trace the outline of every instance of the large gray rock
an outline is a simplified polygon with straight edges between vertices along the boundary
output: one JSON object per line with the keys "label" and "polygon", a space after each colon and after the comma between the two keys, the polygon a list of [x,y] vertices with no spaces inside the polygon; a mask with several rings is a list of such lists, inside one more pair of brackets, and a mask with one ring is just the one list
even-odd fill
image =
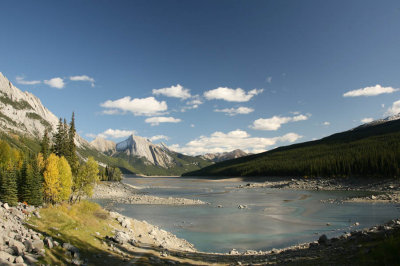
{"label": "large gray rock", "polygon": [[8,253],[4,251],[0,251],[0,259],[11,262],[14,262],[15,257]]}
{"label": "large gray rock", "polygon": [[112,239],[117,243],[122,244],[128,243],[129,239],[130,241],[130,236],[124,232],[120,231],[118,231]]}
{"label": "large gray rock", "polygon": [[79,257],[79,250],[78,248],[74,246],[69,243],[65,243],[61,246],[65,249],[70,252],[71,252],[71,255],[74,256],[75,256],[76,253]]}
{"label": "large gray rock", "polygon": [[35,258],[36,257],[30,254],[25,254],[23,257],[25,262],[29,264],[35,264],[39,261]]}
{"label": "large gray rock", "polygon": [[18,255],[22,255],[25,250],[26,249],[24,244],[16,240],[14,240],[12,245],[10,245],[11,249],[12,247],[14,251],[14,254],[20,256]]}

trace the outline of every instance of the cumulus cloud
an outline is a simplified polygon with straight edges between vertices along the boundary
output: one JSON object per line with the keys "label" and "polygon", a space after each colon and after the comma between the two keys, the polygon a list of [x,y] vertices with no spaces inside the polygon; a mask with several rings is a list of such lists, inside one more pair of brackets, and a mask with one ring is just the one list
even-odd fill
{"label": "cumulus cloud", "polygon": [[269,75],[266,79],[267,84],[268,83],[271,83],[272,81],[272,77],[270,76]]}
{"label": "cumulus cloud", "polygon": [[387,115],[395,115],[400,113],[400,100],[393,102],[392,106],[387,110]]}
{"label": "cumulus cloud", "polygon": [[27,85],[34,85],[42,83],[40,82],[42,81],[36,80],[28,81],[23,78],[25,77],[20,76],[16,76],[16,81],[18,84]]}
{"label": "cumulus cloud", "polygon": [[371,118],[364,118],[360,121],[363,123],[369,123],[373,121],[375,119]]}
{"label": "cumulus cloud", "polygon": [[273,131],[277,130],[282,126],[280,125],[285,124],[290,122],[294,122],[306,120],[308,119],[308,116],[300,114],[292,117],[288,117],[274,116],[270,118],[263,119],[263,118],[258,119],[253,122],[253,123],[254,124],[249,127],[256,130],[262,130]]}
{"label": "cumulus cloud", "polygon": [[330,122],[326,121],[322,123],[324,124],[322,125],[329,126],[330,124]]}
{"label": "cumulus cloud", "polygon": [[56,78],[53,78],[49,80],[44,80],[44,83],[49,86],[52,87],[56,88],[61,89],[65,87],[65,84],[63,79],[59,77],[54,77]]}
{"label": "cumulus cloud", "polygon": [[186,102],[186,106],[185,106],[181,108],[181,112],[186,112],[184,111],[192,109],[196,109],[200,106],[199,105],[203,104],[203,102],[199,95],[194,95],[196,96],[192,96],[190,100]]}
{"label": "cumulus cloud", "polygon": [[123,113],[128,112],[128,111],[132,113],[136,116],[145,116],[158,115],[167,110],[168,107],[165,101],[157,101],[154,97],[140,98],[136,98],[132,99],[128,96],[114,101],[108,100],[105,102],[100,104],[100,106],[109,109],[102,112],[108,114],[118,114],[117,112],[119,109]]}
{"label": "cumulus cloud", "polygon": [[231,151],[237,149],[241,149],[247,152],[258,152],[265,151],[272,146],[279,142],[287,142],[292,143],[303,137],[295,133],[289,133],[282,136],[270,138],[252,137],[245,131],[238,129],[227,133],[219,132],[215,132],[208,136],[201,136],[198,138],[189,142],[183,146],[175,144],[170,146],[171,149],[180,152],[191,155],[195,155],[208,153],[225,152]]}
{"label": "cumulus cloud", "polygon": [[157,136],[153,136],[149,138],[151,142],[152,141],[155,141],[164,139],[165,140],[169,140],[169,137],[168,137],[164,135],[155,135]]}
{"label": "cumulus cloud", "polygon": [[96,86],[95,85],[95,80],[92,78],[86,75],[82,75],[78,76],[71,76],[69,79],[72,81],[85,81],[90,82],[92,87]]}
{"label": "cumulus cloud", "polygon": [[209,100],[217,99],[218,100],[223,100],[233,102],[246,102],[256,95],[257,95],[263,92],[263,89],[254,89],[247,92],[240,88],[234,89],[229,88],[225,87],[220,87],[215,89],[207,91],[204,93],[204,97]]}
{"label": "cumulus cloud", "polygon": [[133,130],[129,130],[111,129],[112,128],[108,129],[103,132],[96,135],[94,134],[86,134],[87,137],[95,138],[97,137],[101,137],[106,139],[111,138],[115,139],[127,137],[131,135],[135,135],[137,131]]}
{"label": "cumulus cloud", "polygon": [[145,119],[145,120],[146,123],[150,123],[152,127],[160,124],[161,123],[177,123],[181,122],[181,119],[176,118],[172,117],[152,117],[150,118]]}
{"label": "cumulus cloud", "polygon": [[400,89],[395,88],[391,87],[382,87],[381,85],[377,84],[377,85],[369,87],[362,88],[355,90],[349,91],[343,94],[343,97],[349,97],[368,96],[374,96],[382,94],[389,94],[400,90]]}
{"label": "cumulus cloud", "polygon": [[177,86],[172,86],[167,88],[155,89],[151,90],[154,95],[165,95],[163,96],[178,98],[183,99],[187,99],[191,97],[191,95],[188,89],[182,88],[184,87],[179,84],[175,85]]}
{"label": "cumulus cloud", "polygon": [[213,111],[218,112],[222,112],[228,114],[226,115],[234,116],[238,114],[248,114],[254,111],[254,109],[253,108],[243,107],[237,107],[239,108],[234,108],[216,109]]}

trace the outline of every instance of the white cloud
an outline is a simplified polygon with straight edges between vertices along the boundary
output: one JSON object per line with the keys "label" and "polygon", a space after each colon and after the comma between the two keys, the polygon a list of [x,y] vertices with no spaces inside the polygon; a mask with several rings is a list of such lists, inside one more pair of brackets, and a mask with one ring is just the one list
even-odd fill
{"label": "white cloud", "polygon": [[243,107],[237,107],[239,108],[235,108],[217,109],[213,110],[216,112],[222,112],[227,114],[228,115],[233,116],[239,114],[248,114],[254,111],[254,109],[253,108]]}
{"label": "white cloud", "polygon": [[127,137],[131,135],[135,135],[137,131],[133,130],[127,130],[111,129],[112,128],[108,129],[103,132],[96,135],[91,133],[85,135],[88,137],[92,138],[101,137],[105,139],[111,138],[115,139]]}
{"label": "white cloud", "polygon": [[140,98],[136,98],[132,99],[128,96],[114,101],[108,100],[105,102],[100,104],[101,108],[102,107],[110,109],[102,112],[108,114],[116,114],[116,110],[120,110],[124,113],[128,111],[132,113],[136,116],[145,116],[158,115],[167,110],[168,107],[165,101],[159,102],[154,97]]}
{"label": "white cloud", "polygon": [[395,115],[400,113],[400,100],[393,102],[392,106],[387,110],[387,115]]}
{"label": "white cloud", "polygon": [[285,124],[290,122],[294,122],[306,120],[308,119],[308,116],[307,116],[300,114],[293,117],[288,117],[274,116],[270,118],[265,119],[261,118],[254,121],[252,126],[249,127],[256,130],[268,130],[273,131],[277,130],[282,126],[280,125]]}
{"label": "white cloud", "polygon": [[181,119],[179,119],[172,117],[152,117],[150,118],[145,119],[145,120],[146,123],[150,123],[152,127],[160,124],[161,123],[177,123],[181,122]]}
{"label": "white cloud", "polygon": [[324,124],[322,125],[329,126],[330,124],[330,122],[326,121],[322,123]]}
{"label": "white cloud", "polygon": [[266,82],[269,83],[273,82],[272,81],[272,77],[270,76],[266,78]]}
{"label": "white cloud", "polygon": [[365,118],[361,119],[361,122],[364,123],[369,123],[373,121],[375,119],[371,118]]}
{"label": "white cloud", "polygon": [[24,80],[24,77],[20,76],[16,76],[16,81],[18,84],[27,85],[34,85],[39,84],[42,82],[38,80],[34,80],[30,81]]}
{"label": "white cloud", "polygon": [[54,77],[56,78],[53,78],[49,80],[44,80],[44,83],[49,86],[52,87],[56,88],[61,89],[65,87],[65,84],[63,79],[58,77]]}
{"label": "white cloud", "polygon": [[154,95],[163,95],[169,97],[179,98],[182,99],[186,99],[191,97],[191,95],[188,89],[182,88],[184,87],[179,84],[175,85],[177,86],[172,86],[167,88],[155,89],[151,90]]}
{"label": "white cloud", "polygon": [[227,133],[219,132],[215,132],[208,137],[206,136],[201,136],[198,138],[189,142],[184,146],[180,146],[176,144],[170,146],[171,149],[180,152],[191,155],[195,155],[208,153],[225,152],[237,149],[241,149],[248,152],[257,152],[266,151],[269,147],[273,146],[278,142],[294,142],[303,137],[295,133],[289,133],[282,136],[271,138],[252,137],[245,131],[238,129]]}
{"label": "white cloud", "polygon": [[385,108],[385,104],[381,104],[381,107],[384,108]]}
{"label": "white cloud", "polygon": [[369,87],[362,88],[355,90],[349,91],[343,94],[343,97],[349,97],[368,96],[374,96],[382,94],[387,94],[395,92],[400,90],[400,89],[398,89],[390,87],[382,87],[381,85],[377,84],[377,85]]}
{"label": "white cloud", "polygon": [[207,91],[204,93],[204,97],[209,100],[216,99],[228,101],[233,102],[245,102],[249,101],[252,97],[263,92],[263,89],[253,89],[246,93],[242,88],[233,89],[225,87],[220,87],[215,89]]}
{"label": "white cloud", "polygon": [[158,135],[148,138],[151,140],[149,141],[154,141],[163,139],[165,140],[169,140],[169,137],[168,137],[164,135]]}
{"label": "white cloud", "polygon": [[78,76],[71,76],[69,79],[72,81],[86,81],[90,82],[92,87],[96,86],[95,85],[95,80],[92,78],[86,75],[82,75]]}
{"label": "white cloud", "polygon": [[193,128],[196,126],[193,124],[191,124],[190,127]]}
{"label": "white cloud", "polygon": [[181,108],[181,112],[186,112],[184,111],[192,109],[196,109],[200,106],[199,105],[203,104],[203,102],[200,97],[199,95],[196,95],[191,97],[191,100],[187,101],[185,106]]}

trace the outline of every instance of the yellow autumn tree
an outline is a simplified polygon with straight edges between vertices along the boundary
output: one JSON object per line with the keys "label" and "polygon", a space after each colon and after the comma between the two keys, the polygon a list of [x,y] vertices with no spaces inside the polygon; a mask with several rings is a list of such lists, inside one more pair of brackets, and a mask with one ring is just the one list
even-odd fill
{"label": "yellow autumn tree", "polygon": [[38,166],[40,174],[41,172],[42,174],[45,168],[46,164],[46,162],[45,161],[42,153],[38,153],[37,158]]}
{"label": "yellow autumn tree", "polygon": [[46,161],[46,164],[43,175],[44,179],[44,196],[47,201],[52,203],[56,203],[59,197],[60,189],[60,185],[59,172],[58,165],[59,157],[52,153],[53,154],[50,154]]}
{"label": "yellow autumn tree", "polygon": [[60,189],[58,197],[58,201],[63,201],[68,200],[71,194],[72,180],[72,175],[71,168],[68,162],[64,156],[63,155],[60,159],[59,157],[58,163],[59,179]]}
{"label": "yellow autumn tree", "polygon": [[77,176],[75,178],[73,188],[73,192],[74,196],[72,200],[73,201],[81,200],[80,199],[85,196],[91,197],[93,193],[93,189],[95,185],[99,180],[99,176],[98,175],[99,171],[97,162],[95,161],[93,157],[89,157],[86,163],[83,164],[79,167]]}

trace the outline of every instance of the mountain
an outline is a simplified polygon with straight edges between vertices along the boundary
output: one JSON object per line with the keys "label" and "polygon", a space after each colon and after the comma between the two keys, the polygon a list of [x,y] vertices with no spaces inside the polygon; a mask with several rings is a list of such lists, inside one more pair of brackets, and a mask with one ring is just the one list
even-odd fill
{"label": "mountain", "polygon": [[90,145],[100,152],[107,154],[113,154],[116,150],[116,143],[110,140],[107,140],[103,138],[98,136],[94,140],[90,142]]}
{"label": "mountain", "polygon": [[[17,133],[26,137],[33,138],[41,137],[46,129],[50,132],[55,132],[59,121],[59,119],[41,103],[40,99],[28,91],[23,92],[17,88],[0,72],[0,129],[4,132],[10,132]],[[75,141],[78,147],[88,146],[90,144],[77,134]]]}
{"label": "mountain", "polygon": [[98,137],[90,144],[105,155],[110,155],[111,159],[119,161],[122,160],[126,162],[139,173],[147,175],[179,175],[185,172],[196,170],[211,164],[210,161],[195,157],[185,155],[172,151],[165,143],[154,144],[148,139],[143,137],[131,135],[125,140],[117,143]]}
{"label": "mountain", "polygon": [[312,177],[316,176],[331,177],[357,176],[362,177],[400,177],[400,114],[388,118],[366,124],[350,130],[332,135],[322,139],[281,147],[262,153],[218,163],[196,171],[185,173],[186,176],[297,176]]}
{"label": "mountain", "polygon": [[229,160],[238,158],[250,155],[245,152],[239,149],[237,149],[230,152],[216,153],[208,153],[203,155],[197,156],[203,159],[208,160],[215,162],[219,162]]}

